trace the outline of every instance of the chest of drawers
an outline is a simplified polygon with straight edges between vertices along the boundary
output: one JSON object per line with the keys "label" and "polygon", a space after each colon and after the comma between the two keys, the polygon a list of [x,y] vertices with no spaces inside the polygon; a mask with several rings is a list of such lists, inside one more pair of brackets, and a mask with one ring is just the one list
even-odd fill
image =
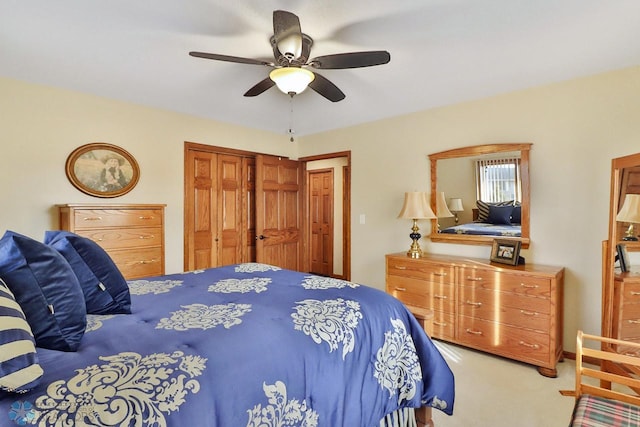
{"label": "chest of drawers", "polygon": [[60,228],[91,239],[107,251],[126,279],[133,279],[149,276],[163,275],[165,270],[164,249],[164,205],[154,204],[67,204],[58,206]]}
{"label": "chest of drawers", "polygon": [[537,265],[497,266],[484,260],[440,255],[427,255],[419,259],[408,258],[404,253],[386,255],[386,290],[411,308],[433,309],[433,337],[535,365],[544,376],[556,376],[556,364],[562,358],[563,296],[564,268]]}
{"label": "chest of drawers", "polygon": [[[613,338],[630,341],[640,342],[640,271],[630,271],[632,272],[617,273],[614,278],[614,307],[617,307],[613,312]],[[625,352],[631,351],[627,348],[618,350]],[[635,349],[633,354],[637,354]]]}

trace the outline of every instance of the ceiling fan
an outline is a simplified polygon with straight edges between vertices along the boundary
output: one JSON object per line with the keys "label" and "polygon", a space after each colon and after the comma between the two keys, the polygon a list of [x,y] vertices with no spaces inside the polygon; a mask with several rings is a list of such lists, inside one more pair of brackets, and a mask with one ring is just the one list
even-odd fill
{"label": "ceiling fan", "polygon": [[332,102],[337,102],[345,99],[345,94],[333,83],[321,75],[308,69],[342,69],[366,67],[385,64],[390,61],[390,54],[386,51],[367,51],[336,54],[321,56],[309,59],[313,39],[306,34],[302,33],[298,16],[290,12],[276,9],[273,13],[273,23],[274,33],[270,40],[272,47],[275,61],[271,62],[255,59],[210,53],[191,51],[189,55],[201,58],[237,63],[267,66],[273,68],[268,77],[259,82],[247,91],[244,96],[251,97],[256,96],[276,85],[283,92],[293,96],[305,90],[307,86]]}

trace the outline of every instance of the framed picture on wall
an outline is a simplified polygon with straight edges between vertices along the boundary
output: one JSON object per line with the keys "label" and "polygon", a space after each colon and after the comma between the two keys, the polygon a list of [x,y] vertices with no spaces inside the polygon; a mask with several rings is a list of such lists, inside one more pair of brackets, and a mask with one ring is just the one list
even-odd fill
{"label": "framed picture on wall", "polygon": [[132,155],[125,150],[115,145],[104,143],[91,143],[79,147],[72,152],[67,159],[65,168],[66,174],[71,183],[79,190],[85,193],[96,197],[107,198],[117,197],[126,194],[134,188],[138,181],[140,173],[138,164]]}
{"label": "framed picture on wall", "polygon": [[511,265],[517,265],[519,261],[519,256],[521,247],[521,243],[519,240],[499,239],[494,239],[492,244],[491,261],[494,262]]}

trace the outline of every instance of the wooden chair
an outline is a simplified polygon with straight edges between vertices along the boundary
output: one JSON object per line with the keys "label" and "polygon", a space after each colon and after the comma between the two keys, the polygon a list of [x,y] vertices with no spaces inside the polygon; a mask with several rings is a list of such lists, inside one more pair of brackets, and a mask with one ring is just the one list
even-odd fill
{"label": "wooden chair", "polygon": [[[635,343],[577,332],[575,392],[566,394],[574,394],[576,401],[572,417],[571,426],[596,426],[637,427],[640,423],[640,397],[636,390],[640,390],[640,357],[636,354],[623,354],[613,351],[602,350],[604,344],[611,345],[615,348],[621,346],[633,353],[640,352],[640,343]],[[599,367],[601,366],[615,366],[619,367],[613,373]],[[598,349],[586,347],[585,342],[597,344]],[[594,363],[600,366],[592,367]]]}

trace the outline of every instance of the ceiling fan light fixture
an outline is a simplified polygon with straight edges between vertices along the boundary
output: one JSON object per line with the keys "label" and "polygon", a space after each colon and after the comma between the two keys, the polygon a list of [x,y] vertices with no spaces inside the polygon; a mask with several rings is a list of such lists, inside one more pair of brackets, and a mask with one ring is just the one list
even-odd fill
{"label": "ceiling fan light fixture", "polygon": [[270,72],[269,76],[276,84],[279,90],[286,94],[298,94],[304,91],[311,82],[315,79],[315,75],[311,71],[297,67],[286,67],[282,68],[277,68]]}

